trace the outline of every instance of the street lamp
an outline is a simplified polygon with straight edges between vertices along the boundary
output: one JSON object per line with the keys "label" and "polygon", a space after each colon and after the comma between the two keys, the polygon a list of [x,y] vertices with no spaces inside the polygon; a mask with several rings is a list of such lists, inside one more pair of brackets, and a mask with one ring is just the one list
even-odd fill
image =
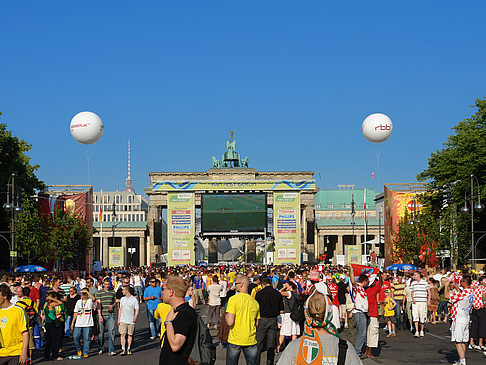
{"label": "street lamp", "polygon": [[[480,213],[484,210],[484,206],[481,202],[480,186],[479,181],[475,175],[471,174],[470,177],[470,208],[467,207],[466,196],[465,197],[465,205],[461,209],[462,212],[467,213],[470,209],[471,217],[471,266],[473,270],[476,268],[476,252],[474,233],[474,210]],[[477,187],[477,205],[474,204],[474,181],[476,181]]]}
{"label": "street lamp", "polygon": [[11,217],[11,244],[10,249],[11,267],[12,273],[17,263],[17,255],[15,239],[15,215],[21,212],[22,208],[18,204],[18,198],[15,191],[15,173],[12,173],[9,178],[7,185],[7,202],[2,206],[6,211],[10,213]]}
{"label": "street lamp", "polygon": [[[351,211],[352,223],[351,221],[352,229],[353,241],[353,245],[355,245],[355,208],[354,194],[352,194]],[[344,252],[344,246],[343,248],[343,254]]]}

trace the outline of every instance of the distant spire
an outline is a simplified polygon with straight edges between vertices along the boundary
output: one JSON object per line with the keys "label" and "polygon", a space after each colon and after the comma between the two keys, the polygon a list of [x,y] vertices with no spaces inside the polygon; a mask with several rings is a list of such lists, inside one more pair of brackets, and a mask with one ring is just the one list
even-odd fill
{"label": "distant spire", "polygon": [[130,138],[128,141],[128,176],[126,180],[126,186],[125,191],[128,192],[134,192],[134,190],[132,185],[131,174],[131,155]]}

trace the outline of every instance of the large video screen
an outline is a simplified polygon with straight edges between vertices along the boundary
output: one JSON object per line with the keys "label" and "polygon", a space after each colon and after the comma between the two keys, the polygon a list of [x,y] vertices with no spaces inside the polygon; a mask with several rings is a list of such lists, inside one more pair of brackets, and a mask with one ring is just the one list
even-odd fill
{"label": "large video screen", "polygon": [[203,233],[234,233],[257,232],[263,232],[266,226],[266,221],[267,215],[266,198],[266,194],[203,194],[201,198],[201,229]]}

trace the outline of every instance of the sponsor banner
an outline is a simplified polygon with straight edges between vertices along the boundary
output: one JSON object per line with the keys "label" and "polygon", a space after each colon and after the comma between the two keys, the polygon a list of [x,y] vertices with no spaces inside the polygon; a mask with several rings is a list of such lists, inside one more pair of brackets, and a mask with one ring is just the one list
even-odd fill
{"label": "sponsor banner", "polygon": [[274,192],[274,226],[275,248],[276,255],[274,263],[277,265],[287,263],[300,264],[301,229],[300,228],[300,192]]}
{"label": "sponsor banner", "polygon": [[423,208],[418,201],[417,193],[395,192],[385,186],[384,192],[385,212],[385,265],[388,266],[393,263],[392,256],[393,258],[394,243],[393,245],[394,236],[398,231],[398,223],[401,218],[404,217],[407,210],[409,214],[413,211],[419,211]]}
{"label": "sponsor banner", "polygon": [[121,247],[109,247],[109,266],[110,268],[124,266],[124,249]]}
{"label": "sponsor banner", "polygon": [[194,193],[190,192],[168,192],[168,262],[169,266],[180,265],[187,265],[194,262],[194,251],[195,211],[195,204]]}
{"label": "sponsor banner", "polygon": [[288,180],[270,181],[257,181],[253,180],[249,181],[211,181],[193,181],[179,182],[171,181],[153,182],[152,189],[154,191],[204,191],[233,190],[298,190],[316,190],[316,185],[315,180],[292,181]]}
{"label": "sponsor banner", "polygon": [[346,255],[347,263],[348,265],[353,264],[361,264],[362,259],[361,250],[361,245],[346,245]]}

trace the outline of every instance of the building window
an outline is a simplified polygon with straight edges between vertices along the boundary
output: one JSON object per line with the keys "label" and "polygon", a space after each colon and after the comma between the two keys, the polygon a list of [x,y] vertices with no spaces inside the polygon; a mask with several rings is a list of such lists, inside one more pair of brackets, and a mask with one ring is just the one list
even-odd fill
{"label": "building window", "polygon": [[116,204],[119,204],[120,202],[120,197],[121,196],[117,195],[116,194],[115,199]]}
{"label": "building window", "polygon": [[334,209],[333,204],[328,204],[328,209],[333,209],[333,207]]}
{"label": "building window", "polygon": [[316,219],[320,219],[320,213],[316,213]]}
{"label": "building window", "polygon": [[343,209],[345,208],[345,204],[341,204],[340,206],[342,210]]}
{"label": "building window", "polygon": [[346,213],[346,218],[349,219],[351,218],[351,213]]}
{"label": "building window", "polygon": [[109,202],[109,197],[108,195],[104,195],[103,198],[103,204],[108,204]]}
{"label": "building window", "polygon": [[132,203],[132,195],[128,195],[128,203]]}
{"label": "building window", "polygon": [[336,217],[336,213],[332,213],[332,218],[335,219]]}
{"label": "building window", "polygon": [[346,204],[346,209],[351,209],[351,204]]}

